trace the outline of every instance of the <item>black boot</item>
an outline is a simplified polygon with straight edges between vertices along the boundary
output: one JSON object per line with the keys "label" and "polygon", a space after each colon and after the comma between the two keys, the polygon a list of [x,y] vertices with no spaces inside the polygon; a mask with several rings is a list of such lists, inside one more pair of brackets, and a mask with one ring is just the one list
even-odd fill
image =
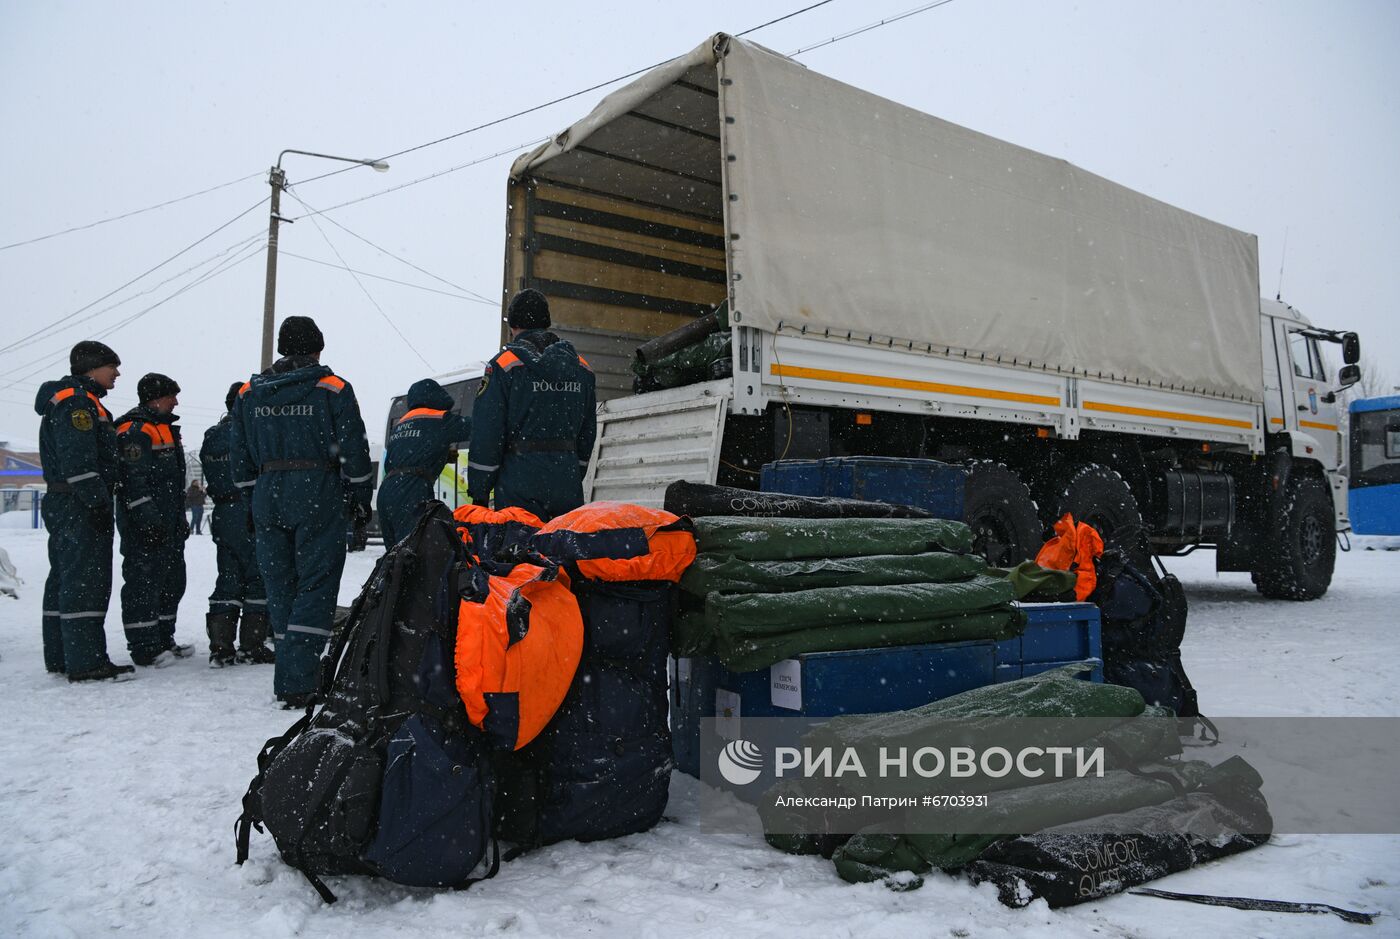
{"label": "black boot", "polygon": [[134,678],[135,667],[130,665],[116,665],[108,660],[95,668],[80,672],[69,672],[67,677],[69,682],[75,683],[93,681],[125,681]]}
{"label": "black boot", "polygon": [[234,645],[238,614],[237,610],[225,612],[209,612],[206,619],[210,648],[209,664],[211,668],[222,668],[236,663],[237,657]]}
{"label": "black boot", "polygon": [[274,652],[266,646],[269,621],[266,611],[252,611],[245,608],[243,612],[240,627],[238,661],[256,664],[272,664],[276,661]]}

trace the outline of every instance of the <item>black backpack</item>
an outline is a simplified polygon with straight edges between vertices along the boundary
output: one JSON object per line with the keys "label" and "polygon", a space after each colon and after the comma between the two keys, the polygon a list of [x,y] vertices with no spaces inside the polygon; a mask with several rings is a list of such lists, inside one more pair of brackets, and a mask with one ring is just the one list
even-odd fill
{"label": "black backpack", "polygon": [[472,561],[445,506],[434,502],[409,535],[380,560],[322,661],[318,701],[283,734],[264,744],[236,826],[237,863],[247,860],[250,828],[270,831],[285,862],[301,870],[328,904],[336,899],[319,877],[326,874],[371,874],[409,885],[467,887],[490,845],[492,856],[486,878],[497,873],[499,856],[492,829],[495,783],[484,737],[468,720],[455,686],[454,655],[460,599],[481,602],[487,591],[486,573]]}
{"label": "black backpack", "polygon": [[1148,567],[1146,573],[1140,570],[1120,551],[1110,547],[1097,562],[1097,586],[1088,599],[1100,607],[1105,681],[1137,689],[1148,703],[1169,707],[1180,717],[1198,718],[1200,714],[1195,690],[1184,670],[1179,653],[1187,619],[1187,603],[1184,589],[1174,575]]}

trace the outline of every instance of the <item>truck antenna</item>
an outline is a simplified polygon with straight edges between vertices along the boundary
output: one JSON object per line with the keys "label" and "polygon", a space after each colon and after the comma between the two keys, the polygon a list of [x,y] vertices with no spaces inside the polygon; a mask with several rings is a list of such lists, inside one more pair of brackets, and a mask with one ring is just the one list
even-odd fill
{"label": "truck antenna", "polygon": [[1286,260],[1286,252],[1289,228],[1286,225],[1281,259],[1278,286],[1276,296],[1276,300],[1281,301],[1281,291],[1283,278],[1284,264]]}

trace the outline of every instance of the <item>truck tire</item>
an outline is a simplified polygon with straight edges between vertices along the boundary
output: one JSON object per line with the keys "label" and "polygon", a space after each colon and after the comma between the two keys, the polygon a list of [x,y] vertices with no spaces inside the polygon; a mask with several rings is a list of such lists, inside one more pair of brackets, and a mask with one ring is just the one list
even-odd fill
{"label": "truck tire", "polygon": [[1266,597],[1299,601],[1317,599],[1326,593],[1334,571],[1336,552],[1336,538],[1334,532],[1334,510],[1329,490],[1321,480],[1313,477],[1304,477],[1290,481],[1288,497],[1276,513],[1271,540],[1262,565],[1252,576],[1258,591]]}
{"label": "truck tire", "polygon": [[1016,473],[1003,464],[990,461],[976,461],[965,464],[964,520],[972,529],[974,537],[973,551],[995,567],[1011,567],[1034,556],[1043,542],[1038,510],[1029,490]]}
{"label": "truck tire", "polygon": [[1101,464],[1089,463],[1070,468],[1069,476],[1052,501],[1055,513],[1048,521],[1050,525],[1068,513],[1078,522],[1087,523],[1098,531],[1107,547],[1118,547],[1142,572],[1147,572],[1151,563],[1143,518],[1137,502],[1129,486],[1119,473]]}

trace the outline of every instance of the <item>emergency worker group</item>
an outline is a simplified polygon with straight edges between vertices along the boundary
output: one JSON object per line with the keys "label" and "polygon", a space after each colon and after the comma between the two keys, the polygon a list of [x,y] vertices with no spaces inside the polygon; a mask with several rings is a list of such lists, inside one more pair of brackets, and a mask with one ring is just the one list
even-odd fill
{"label": "emergency worker group", "polygon": [[[273,693],[286,708],[310,704],[319,685],[320,657],[334,630],[337,598],[351,528],[362,531],[372,516],[375,470],[352,384],[320,362],[325,337],[310,317],[290,316],[280,326],[273,366],[229,387],[224,417],[204,435],[199,457],[213,510],[209,526],[217,550],[217,573],[206,615],[210,667],[274,663]],[[142,668],[163,668],[195,652],[175,636],[177,610],[186,588],[184,545],[191,531],[185,517],[187,470],[177,414],[179,383],[164,374],[149,373],[137,381],[138,406],[115,418],[101,402],[119,378],[121,358],[104,343],[89,340],[72,347],[69,376],[42,384],[37,396],[50,568],[44,591],[42,633],[45,666],[73,683],[128,680]],[[506,313],[512,339],[487,364],[469,415],[456,412],[453,397],[433,379],[417,380],[407,391],[407,411],[389,432],[378,499],[379,522],[387,548],[409,534],[455,448],[469,445],[468,494],[474,503],[525,508],[545,520],[584,504],[582,482],[596,437],[594,375],[575,347],[552,332],[547,298],[528,288],[513,296]],[[121,617],[131,665],[117,664],[109,657],[104,626],[112,591],[113,541],[118,535],[122,560]]]}

